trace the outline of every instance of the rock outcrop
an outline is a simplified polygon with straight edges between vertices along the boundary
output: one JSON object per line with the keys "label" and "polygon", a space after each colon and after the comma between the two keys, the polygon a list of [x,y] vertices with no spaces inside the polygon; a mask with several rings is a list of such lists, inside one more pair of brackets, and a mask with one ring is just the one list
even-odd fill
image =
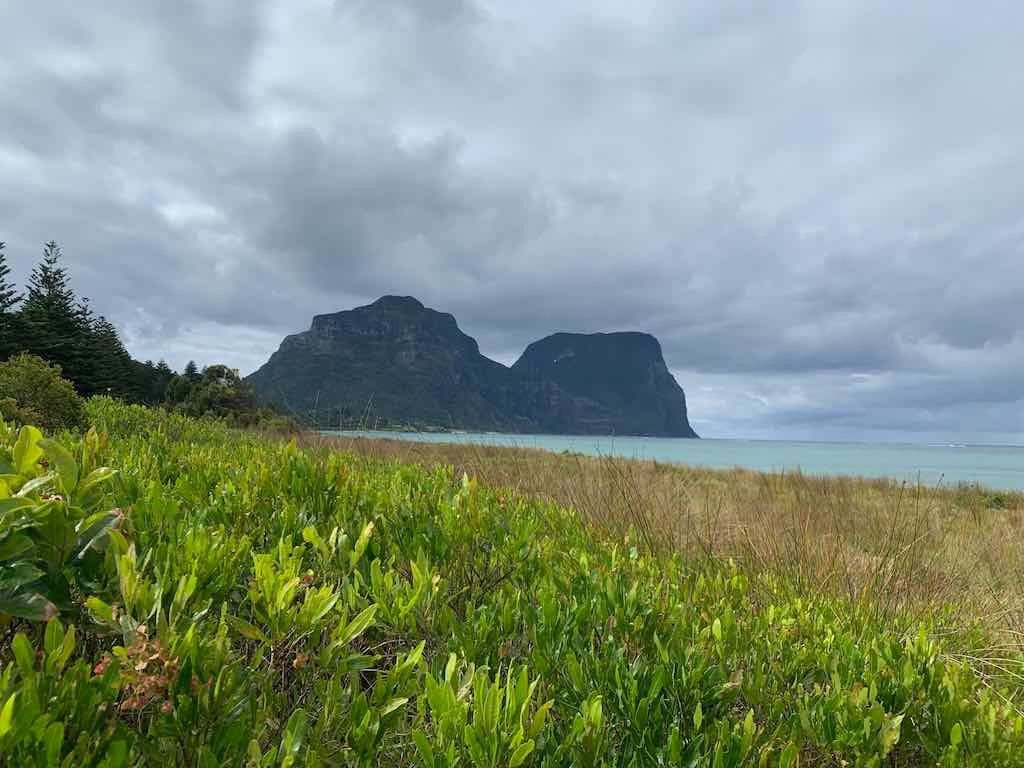
{"label": "rock outcrop", "polygon": [[688,422],[684,392],[666,366],[659,342],[649,334],[634,332],[585,334],[557,333],[530,344],[511,370],[517,386],[512,389],[519,396],[511,408],[546,433],[611,434],[634,434],[697,437]]}
{"label": "rock outcrop", "polygon": [[571,434],[632,434],[697,437],[688,424],[684,392],[666,367],[658,340],[646,333],[555,334],[530,345],[511,369],[482,355],[475,340],[461,331],[452,315],[431,310],[412,297],[385,296],[368,306],[315,317],[309,330],[287,337],[268,362],[248,378],[258,394],[296,416],[319,426],[379,426],[384,425]]}
{"label": "rock outcrop", "polygon": [[371,426],[382,423],[499,430],[506,426],[506,420],[486,394],[508,374],[504,366],[480,354],[476,341],[461,331],[452,315],[426,308],[415,298],[386,296],[369,305],[332,314],[314,316],[310,329],[287,337],[268,362],[248,378],[258,394],[294,414],[318,424],[361,423]]}

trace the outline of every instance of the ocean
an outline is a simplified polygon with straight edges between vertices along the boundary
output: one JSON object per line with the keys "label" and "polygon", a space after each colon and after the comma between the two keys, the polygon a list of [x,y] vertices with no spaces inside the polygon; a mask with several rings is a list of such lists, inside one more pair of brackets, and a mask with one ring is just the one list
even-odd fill
{"label": "ocean", "polygon": [[534,448],[557,452],[569,451],[590,455],[616,456],[716,468],[741,468],[770,472],[799,470],[809,475],[850,476],[888,478],[931,486],[955,486],[961,483],[975,483],[997,490],[1024,490],[1024,446],[998,446],[955,444],[931,444],[857,443],[714,439],[689,440],[668,438],[525,435],[490,433],[433,433],[353,431],[323,433],[335,436],[387,438],[436,443],[459,443]]}

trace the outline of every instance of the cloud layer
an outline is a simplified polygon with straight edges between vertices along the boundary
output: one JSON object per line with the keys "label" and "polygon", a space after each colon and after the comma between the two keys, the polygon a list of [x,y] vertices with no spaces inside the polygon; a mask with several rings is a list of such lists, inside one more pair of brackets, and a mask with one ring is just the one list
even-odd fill
{"label": "cloud layer", "polygon": [[455,314],[486,352],[508,362],[532,339],[555,330],[641,329],[656,333],[689,395],[695,426],[708,435],[1024,441],[1024,223],[1019,214],[1019,181],[1024,175],[1024,95],[1015,83],[1024,59],[1014,32],[1024,26],[1024,5],[992,0],[968,9],[875,0],[667,3],[487,2],[468,0],[234,0],[222,3],[115,0],[76,14],[45,0],[28,6],[0,3],[0,27],[7,30],[0,74],[0,232],[19,274],[28,272],[44,239],[61,240],[77,286],[125,330],[132,352],[180,366],[189,358],[255,368],[287,332],[305,328],[311,314],[346,308],[386,293],[407,293]]}

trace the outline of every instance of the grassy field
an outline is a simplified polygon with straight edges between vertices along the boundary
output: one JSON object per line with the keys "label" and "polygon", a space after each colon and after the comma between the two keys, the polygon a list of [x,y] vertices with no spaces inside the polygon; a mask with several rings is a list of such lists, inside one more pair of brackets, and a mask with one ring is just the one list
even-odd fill
{"label": "grassy field", "polygon": [[308,446],[429,467],[451,467],[488,484],[571,508],[600,530],[619,536],[632,527],[652,551],[685,553],[689,562],[735,560],[749,570],[777,572],[800,588],[824,592],[855,602],[868,602],[881,612],[901,612],[943,605],[1012,635],[1024,635],[1024,494],[966,486],[937,488],[882,480],[683,467],[661,462],[553,453],[531,449],[364,438],[326,438],[306,436]]}
{"label": "grassy field", "polygon": [[658,465],[495,450],[456,451],[386,443],[297,445],[105,400],[92,400],[89,416],[100,432],[46,440],[33,431],[0,429],[0,759],[15,766],[560,766],[1012,766],[1024,764],[1023,659],[1013,638],[1012,596],[1021,499],[974,492],[942,493],[867,483],[682,470]]}

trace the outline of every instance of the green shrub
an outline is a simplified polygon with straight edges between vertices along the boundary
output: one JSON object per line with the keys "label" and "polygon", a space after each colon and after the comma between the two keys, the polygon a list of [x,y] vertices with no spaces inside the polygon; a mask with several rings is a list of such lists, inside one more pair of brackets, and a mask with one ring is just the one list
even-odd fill
{"label": "green shrub", "polygon": [[28,408],[20,406],[14,398],[10,397],[0,398],[0,417],[15,424],[37,424],[42,423],[43,419],[42,414],[36,412]]}
{"label": "green shrub", "polygon": [[102,566],[102,558],[97,552],[109,531],[121,522],[122,512],[104,507],[104,489],[115,473],[109,468],[96,466],[96,458],[102,440],[93,430],[82,440],[78,458],[61,443],[47,439],[34,426],[24,426],[16,432],[0,420],[0,624],[5,624],[13,617],[37,621],[51,619],[59,613],[75,613],[73,595],[83,582],[93,587]]}
{"label": "green shrub", "polygon": [[58,619],[49,621],[37,650],[23,633],[15,634],[9,650],[11,658],[0,676],[0,764],[30,768],[51,768],[55,766],[104,766],[108,768],[127,768],[132,732],[111,715],[116,709],[121,683],[120,668],[95,669],[81,656],[80,639],[73,626],[66,629]]}
{"label": "green shrub", "polygon": [[72,609],[84,602],[88,612],[70,626],[73,609],[42,627],[24,620],[0,642],[0,754],[13,766],[422,766],[429,768],[720,766],[1021,766],[1024,720],[1016,706],[1024,691],[1021,653],[1003,645],[997,668],[981,674],[971,663],[994,639],[971,627],[948,633],[943,612],[882,617],[866,608],[729,563],[690,563],[677,555],[649,554],[631,537],[600,536],[568,510],[437,470],[316,451],[168,413],[95,398],[88,403],[91,420],[111,432],[108,446],[94,433],[84,439],[77,472],[65,454],[30,431],[8,433],[0,459],[16,474],[0,510],[25,510],[36,534],[65,519],[36,506],[69,497],[73,506],[101,459],[120,471],[97,489],[97,509],[126,509],[120,525],[104,531],[85,573],[73,554],[61,568],[73,570]]}
{"label": "green shrub", "polygon": [[24,424],[31,423],[48,430],[73,429],[83,426],[85,422],[84,402],[77,394],[72,384],[61,377],[61,369],[33,355],[20,354],[0,364],[0,413],[9,420]]}
{"label": "green shrub", "polygon": [[166,404],[170,409],[195,418],[211,418],[221,420],[230,426],[254,430],[268,434],[286,435],[299,433],[300,427],[295,421],[276,410],[260,403],[250,384],[240,377],[237,371],[224,365],[208,366],[201,374],[194,373],[177,377],[168,388]]}

